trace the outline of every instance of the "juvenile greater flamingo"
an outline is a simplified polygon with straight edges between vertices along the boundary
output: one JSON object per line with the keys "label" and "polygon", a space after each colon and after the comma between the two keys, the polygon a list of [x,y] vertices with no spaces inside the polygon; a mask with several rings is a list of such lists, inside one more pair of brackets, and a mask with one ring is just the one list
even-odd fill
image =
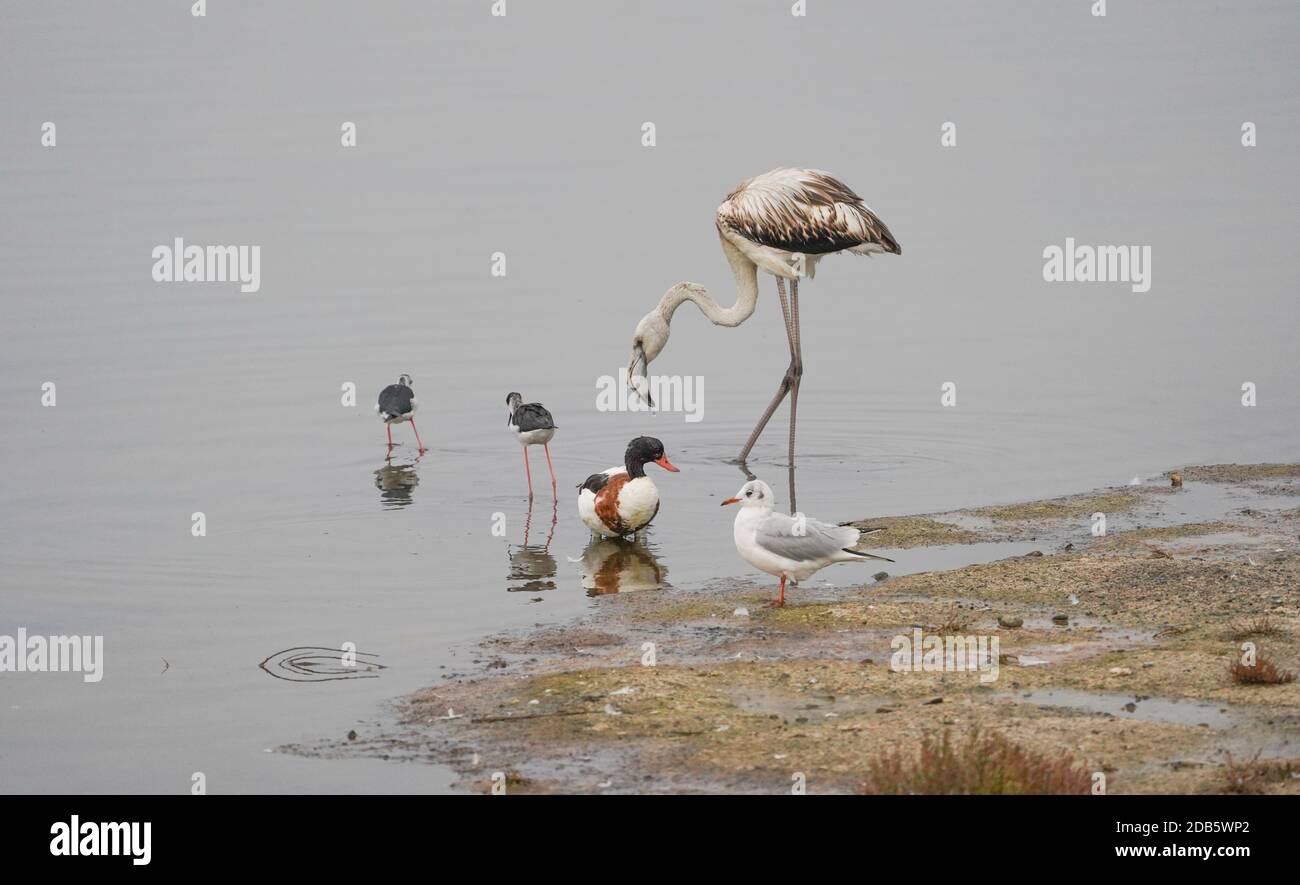
{"label": "juvenile greater flamingo", "polygon": [[[789,344],[790,362],[776,394],[760,418],[736,460],[743,465],[770,418],[787,394],[791,396],[789,450],[791,512],[795,511],[794,475],[797,405],[803,366],[800,341],[798,281],[803,276],[814,277],[817,263],[827,254],[844,251],[865,255],[880,253],[901,254],[901,248],[882,220],[848,187],[827,173],[809,169],[781,168],[750,178],[731,192],[717,210],[716,223],[724,253],[736,279],[736,301],[729,309],[718,304],[702,286],[684,281],[667,290],[657,306],[638,323],[634,334],[628,384],[650,404],[647,377],[649,363],[657,358],[667,344],[672,315],[685,301],[692,301],[714,325],[735,327],[750,317],[757,306],[759,267],[775,276]],[[788,302],[784,282],[790,279],[792,292]]]}

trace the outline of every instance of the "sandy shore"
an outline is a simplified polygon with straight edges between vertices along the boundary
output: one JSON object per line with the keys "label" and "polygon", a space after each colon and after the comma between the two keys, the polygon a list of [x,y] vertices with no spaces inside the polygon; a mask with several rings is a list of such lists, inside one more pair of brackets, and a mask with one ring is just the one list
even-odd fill
{"label": "sandy shore", "polygon": [[[1300,684],[1242,685],[1228,671],[1247,641],[1282,668],[1300,670],[1300,465],[1219,465],[1181,469],[1183,487],[1172,488],[1167,478],[1060,499],[945,513],[863,520],[886,530],[871,536],[871,550],[893,556],[903,569],[930,562],[936,569],[835,589],[814,580],[792,592],[786,609],[769,608],[775,584],[764,577],[719,581],[700,590],[643,591],[602,597],[595,613],[571,625],[487,638],[472,673],[448,674],[440,684],[399,701],[391,720],[353,736],[279,749],[316,756],[376,756],[409,762],[440,761],[456,768],[466,791],[488,791],[494,772],[504,772],[509,792],[787,792],[801,776],[810,793],[857,791],[869,760],[892,748],[914,749],[923,735],[980,727],[1052,756],[1068,753],[1090,772],[1104,772],[1106,792],[1300,792]],[[982,637],[997,644],[996,669],[986,656],[979,671],[900,668],[896,637],[912,638],[921,635]],[[1106,514],[1107,534],[1093,534],[1096,513]]]}

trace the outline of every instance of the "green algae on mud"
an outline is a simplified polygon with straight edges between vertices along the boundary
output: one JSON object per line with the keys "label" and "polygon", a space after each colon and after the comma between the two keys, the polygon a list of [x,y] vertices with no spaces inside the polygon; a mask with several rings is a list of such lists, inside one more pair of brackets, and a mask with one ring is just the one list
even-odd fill
{"label": "green algae on mud", "polygon": [[1142,500],[1142,493],[1135,489],[1124,488],[1097,494],[1078,495],[1024,503],[983,507],[971,511],[973,515],[1003,522],[1053,521],[1072,519],[1087,519],[1097,512],[1108,514],[1129,513],[1138,507]]}
{"label": "green algae on mud", "polygon": [[1149,527],[1112,532],[1096,540],[1090,549],[1097,550],[1144,545],[1146,541],[1177,540],[1235,531],[1238,527],[1232,523],[1220,522],[1191,523],[1178,525]]}
{"label": "green algae on mud", "polygon": [[925,516],[903,516],[860,520],[848,524],[859,529],[884,529],[864,536],[859,546],[864,548],[897,549],[955,544],[970,544],[987,540],[987,536],[979,532]]}
{"label": "green algae on mud", "polygon": [[1259,464],[1225,464],[1196,466],[1184,468],[1180,472],[1185,482],[1204,482],[1226,484],[1245,483],[1266,480],[1300,479],[1300,464],[1276,463],[1261,463]]}
{"label": "green algae on mud", "polygon": [[[384,758],[438,759],[456,767],[464,790],[488,790],[492,772],[507,772],[509,792],[785,792],[799,774],[810,792],[856,792],[869,759],[890,748],[908,748],[943,728],[992,730],[1040,753],[1067,752],[1106,774],[1109,792],[1217,792],[1231,789],[1300,794],[1300,779],[1271,776],[1300,764],[1300,683],[1237,685],[1227,671],[1246,641],[1287,669],[1300,668],[1300,544],[1284,510],[1255,511],[1252,505],[1180,525],[1151,525],[1073,543],[1056,553],[1037,553],[842,588],[801,587],[787,608],[769,608],[770,590],[745,580],[724,579],[700,588],[606,597],[582,622],[484,640],[484,651],[508,655],[401,701],[399,726],[376,739],[290,748],[315,755],[382,754]],[[1050,524],[1100,510],[1141,512],[1147,497],[1170,490],[1135,488],[962,513],[863,521],[893,529],[870,537],[870,546],[923,548],[984,540],[978,520],[1015,520],[1018,531],[1051,534]],[[988,672],[895,669],[894,641],[917,630],[997,640],[997,671],[991,685],[980,678]],[[1262,495],[1291,474],[1273,470],[1267,478],[1236,479]],[[1250,775],[1235,762],[1263,753],[1265,775]]]}

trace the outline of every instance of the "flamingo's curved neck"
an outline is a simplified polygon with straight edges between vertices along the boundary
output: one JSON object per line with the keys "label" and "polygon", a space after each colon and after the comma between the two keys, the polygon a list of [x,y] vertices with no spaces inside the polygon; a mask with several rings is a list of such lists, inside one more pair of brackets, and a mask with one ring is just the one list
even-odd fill
{"label": "flamingo's curved neck", "polygon": [[700,287],[684,284],[673,286],[662,298],[658,308],[666,322],[670,322],[673,314],[686,301],[692,301],[713,324],[730,327],[739,326],[755,312],[758,296],[757,266],[723,236],[722,245],[736,282],[736,301],[731,307],[723,307]]}

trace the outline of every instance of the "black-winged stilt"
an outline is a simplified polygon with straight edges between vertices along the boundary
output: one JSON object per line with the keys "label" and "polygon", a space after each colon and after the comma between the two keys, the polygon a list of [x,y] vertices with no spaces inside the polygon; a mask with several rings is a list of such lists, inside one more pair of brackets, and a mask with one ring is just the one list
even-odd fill
{"label": "black-winged stilt", "polygon": [[410,421],[417,440],[418,449],[421,454],[425,451],[414,421],[414,414],[419,405],[412,389],[414,380],[407,374],[402,374],[396,384],[388,385],[379,393],[376,405],[376,411],[387,426],[389,450],[393,448],[391,425]]}
{"label": "black-winged stilt", "polygon": [[671,472],[680,472],[668,461],[662,441],[652,437],[639,437],[630,441],[625,452],[624,466],[611,468],[591,476],[579,486],[578,512],[583,523],[595,533],[608,537],[620,537],[635,533],[646,527],[659,511],[660,501],[657,489],[644,470],[645,465],[652,462]]}
{"label": "black-winged stilt", "polygon": [[552,482],[554,496],[558,496],[555,476],[549,453],[549,441],[553,438],[556,428],[551,413],[539,403],[523,403],[521,393],[512,392],[507,395],[508,417],[508,426],[523,449],[530,501],[534,498],[531,480],[531,472],[527,450],[530,445],[542,445],[545,451]]}

